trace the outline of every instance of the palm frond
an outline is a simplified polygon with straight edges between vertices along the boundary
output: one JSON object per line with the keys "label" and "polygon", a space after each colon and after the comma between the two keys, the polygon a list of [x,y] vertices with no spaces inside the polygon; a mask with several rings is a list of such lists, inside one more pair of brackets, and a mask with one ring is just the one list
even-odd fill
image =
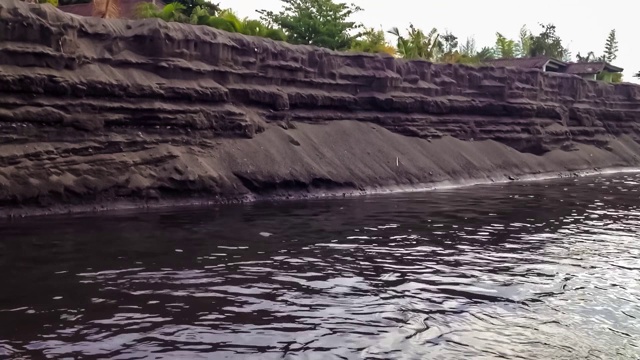
{"label": "palm frond", "polygon": [[398,27],[393,27],[388,31],[386,32],[397,37],[401,37],[400,32]]}
{"label": "palm frond", "polygon": [[226,19],[218,17],[213,17],[213,16],[208,19],[208,20],[206,24],[207,25],[214,28],[230,32],[236,32],[236,29],[235,24]]}

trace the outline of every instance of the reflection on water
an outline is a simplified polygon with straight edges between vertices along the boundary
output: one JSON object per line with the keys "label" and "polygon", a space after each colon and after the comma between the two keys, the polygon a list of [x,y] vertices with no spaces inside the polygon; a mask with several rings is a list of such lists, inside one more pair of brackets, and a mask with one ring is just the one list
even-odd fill
{"label": "reflection on water", "polygon": [[0,225],[0,358],[73,358],[92,357],[118,359],[449,359],[478,358],[540,359],[638,359],[640,349],[640,174],[490,186],[388,196],[246,205],[92,217],[33,218]]}

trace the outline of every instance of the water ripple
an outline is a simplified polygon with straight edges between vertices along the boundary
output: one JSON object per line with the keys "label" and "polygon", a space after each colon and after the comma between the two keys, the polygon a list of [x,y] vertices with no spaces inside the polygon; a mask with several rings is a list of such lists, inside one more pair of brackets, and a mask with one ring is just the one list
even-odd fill
{"label": "water ripple", "polygon": [[0,288],[0,358],[55,358],[86,357],[120,359],[426,359],[495,358],[522,359],[638,359],[640,346],[640,199],[629,195],[637,191],[640,175],[623,175],[516,184],[328,201],[268,203],[94,217],[78,216],[24,220],[0,224]]}

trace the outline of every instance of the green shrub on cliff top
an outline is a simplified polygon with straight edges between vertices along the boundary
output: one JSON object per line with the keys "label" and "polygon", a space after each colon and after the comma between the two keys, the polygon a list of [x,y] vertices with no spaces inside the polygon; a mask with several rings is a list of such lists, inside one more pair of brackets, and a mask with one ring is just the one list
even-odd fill
{"label": "green shrub on cliff top", "polygon": [[206,25],[225,31],[239,33],[246,35],[258,36],[282,41],[286,41],[286,36],[282,30],[270,27],[259,20],[251,19],[248,18],[240,19],[230,8],[222,11],[216,16],[211,17],[206,21]]}
{"label": "green shrub on cliff top", "polygon": [[367,29],[362,33],[362,38],[353,41],[352,45],[351,50],[360,52],[373,53],[385,53],[391,55],[396,55],[396,49],[386,41],[384,32],[383,30]]}
{"label": "green shrub on cliff top", "polygon": [[241,20],[231,9],[221,10],[212,15],[211,8],[199,6],[194,7],[190,12],[187,7],[180,2],[173,2],[160,9],[151,3],[140,3],[137,8],[137,17],[142,18],[158,18],[168,22],[173,22],[190,23],[196,25],[204,25],[230,32],[248,35],[259,36],[282,41],[286,40],[286,36],[282,30],[269,27],[260,21],[246,18]]}
{"label": "green shrub on cliff top", "polygon": [[158,18],[168,22],[172,21],[175,22],[182,22],[184,23],[189,22],[189,17],[184,13],[185,9],[185,6],[177,2],[176,2],[165,5],[162,9],[158,9],[154,4],[150,3],[141,3],[138,5],[137,12],[138,17],[143,18]]}

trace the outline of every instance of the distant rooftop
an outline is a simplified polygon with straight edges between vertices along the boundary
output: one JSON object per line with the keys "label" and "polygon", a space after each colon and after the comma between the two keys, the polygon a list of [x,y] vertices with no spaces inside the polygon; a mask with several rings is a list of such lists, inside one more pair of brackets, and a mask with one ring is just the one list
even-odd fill
{"label": "distant rooftop", "polygon": [[566,63],[550,57],[544,56],[537,56],[539,57],[524,58],[520,58],[500,59],[490,60],[486,62],[488,64],[501,67],[507,67],[530,68],[541,68],[548,63],[558,66],[565,66],[568,64]]}
{"label": "distant rooftop", "polygon": [[624,69],[604,62],[590,62],[588,63],[569,63],[567,69],[563,72],[571,74],[597,74],[603,71],[614,72],[622,72]]}
{"label": "distant rooftop", "polygon": [[569,63],[545,56],[538,56],[540,57],[526,58],[500,59],[486,61],[486,64],[501,67],[510,67],[532,69],[537,69],[584,76],[585,75],[596,75],[605,71],[613,73],[623,72],[623,68],[618,67],[605,62]]}

